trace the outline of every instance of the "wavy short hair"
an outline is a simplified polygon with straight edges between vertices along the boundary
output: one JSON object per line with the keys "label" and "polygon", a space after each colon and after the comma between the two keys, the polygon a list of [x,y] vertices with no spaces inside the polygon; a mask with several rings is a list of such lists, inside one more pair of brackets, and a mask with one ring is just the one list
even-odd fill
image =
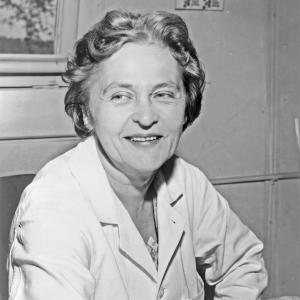
{"label": "wavy short hair", "polygon": [[90,117],[88,105],[89,100],[88,81],[94,69],[97,65],[117,52],[124,44],[138,42],[151,43],[155,43],[168,48],[173,57],[183,69],[182,77],[187,99],[185,115],[186,120],[183,130],[192,123],[199,116],[205,82],[205,74],[203,68],[198,59],[196,51],[190,39],[187,27],[182,18],[175,14],[167,12],[155,12],[144,14],[135,13],[117,10],[114,10],[107,13],[102,20],[94,25],[75,45],[75,53],[73,57],[68,60],[66,73],[65,71],[63,78],[69,85],[65,98],[65,112],[73,119],[75,130],[77,135],[83,138],[91,135],[93,129],[87,125],[86,119]]}

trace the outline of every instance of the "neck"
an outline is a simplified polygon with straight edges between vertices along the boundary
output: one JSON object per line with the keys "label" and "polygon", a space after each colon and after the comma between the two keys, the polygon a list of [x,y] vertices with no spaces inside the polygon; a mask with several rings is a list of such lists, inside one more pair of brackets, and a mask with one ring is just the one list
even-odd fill
{"label": "neck", "polygon": [[147,194],[149,191],[150,186],[154,177],[155,173],[143,174],[136,172],[125,172],[113,164],[109,158],[104,151],[99,142],[98,154],[111,186],[117,196],[123,204],[128,210],[135,210],[140,208],[144,205],[144,201],[148,199]]}

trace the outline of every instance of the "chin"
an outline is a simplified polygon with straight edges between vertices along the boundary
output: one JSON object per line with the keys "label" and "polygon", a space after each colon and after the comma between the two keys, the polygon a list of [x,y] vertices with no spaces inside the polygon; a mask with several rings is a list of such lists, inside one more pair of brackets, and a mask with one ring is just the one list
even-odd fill
{"label": "chin", "polygon": [[139,164],[136,164],[132,165],[132,169],[134,169],[136,173],[143,175],[151,175],[155,172],[160,169],[160,167],[164,164],[166,160],[161,161],[159,160],[154,160],[156,161],[143,162],[145,163],[140,162]]}
{"label": "chin", "polygon": [[139,166],[134,166],[134,170],[138,173],[144,174],[143,173],[147,174],[151,173],[151,174],[156,171],[161,167],[159,166],[153,165],[153,164],[149,166],[147,165],[140,164]]}

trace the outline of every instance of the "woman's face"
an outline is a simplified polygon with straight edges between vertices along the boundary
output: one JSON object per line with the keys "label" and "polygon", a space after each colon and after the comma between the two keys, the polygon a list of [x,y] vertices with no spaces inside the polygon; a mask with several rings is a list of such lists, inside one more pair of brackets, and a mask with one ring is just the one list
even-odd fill
{"label": "woman's face", "polygon": [[110,161],[120,170],[128,176],[145,176],[153,174],[163,163],[173,155],[181,135],[185,116],[185,94],[182,79],[182,70],[167,48],[163,48],[158,45],[150,45],[135,43],[128,43],[112,56],[100,64],[96,72],[92,77],[89,89],[90,95],[89,106],[96,135]]}

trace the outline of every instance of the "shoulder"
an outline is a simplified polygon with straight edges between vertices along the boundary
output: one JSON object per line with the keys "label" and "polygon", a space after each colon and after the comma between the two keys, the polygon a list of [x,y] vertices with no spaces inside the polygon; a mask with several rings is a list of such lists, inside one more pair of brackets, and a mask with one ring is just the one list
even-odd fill
{"label": "shoulder", "polygon": [[[32,182],[27,186],[22,195],[20,205],[27,201],[28,198],[32,199],[31,203],[34,199],[39,198],[39,205],[51,205],[51,203],[54,205],[59,204],[60,195],[63,195],[68,192],[71,192],[74,187],[75,183],[76,183],[69,169],[67,162],[72,150],[70,150],[47,163],[36,175]],[[42,200],[49,200],[45,201]]]}
{"label": "shoulder", "polygon": [[73,149],[52,160],[45,165],[37,174],[31,184],[28,185],[23,192],[17,209],[15,215],[14,222],[19,222],[22,220],[36,218],[34,219],[42,220],[41,216],[46,219],[51,220],[56,219],[57,222],[64,223],[67,218],[81,221],[85,213],[89,210],[89,206],[84,200],[84,196],[77,181],[74,177],[68,165],[68,161],[72,153]]}
{"label": "shoulder", "polygon": [[85,253],[85,244],[89,244],[91,229],[94,223],[94,215],[79,186],[68,167],[67,162],[71,152],[67,152],[46,164],[37,174],[33,181],[24,191],[22,195],[11,226],[10,235],[10,242],[11,246],[17,239],[25,249],[39,253],[45,253],[55,248],[56,253],[59,249],[67,251],[73,251],[76,247],[80,254]]}

